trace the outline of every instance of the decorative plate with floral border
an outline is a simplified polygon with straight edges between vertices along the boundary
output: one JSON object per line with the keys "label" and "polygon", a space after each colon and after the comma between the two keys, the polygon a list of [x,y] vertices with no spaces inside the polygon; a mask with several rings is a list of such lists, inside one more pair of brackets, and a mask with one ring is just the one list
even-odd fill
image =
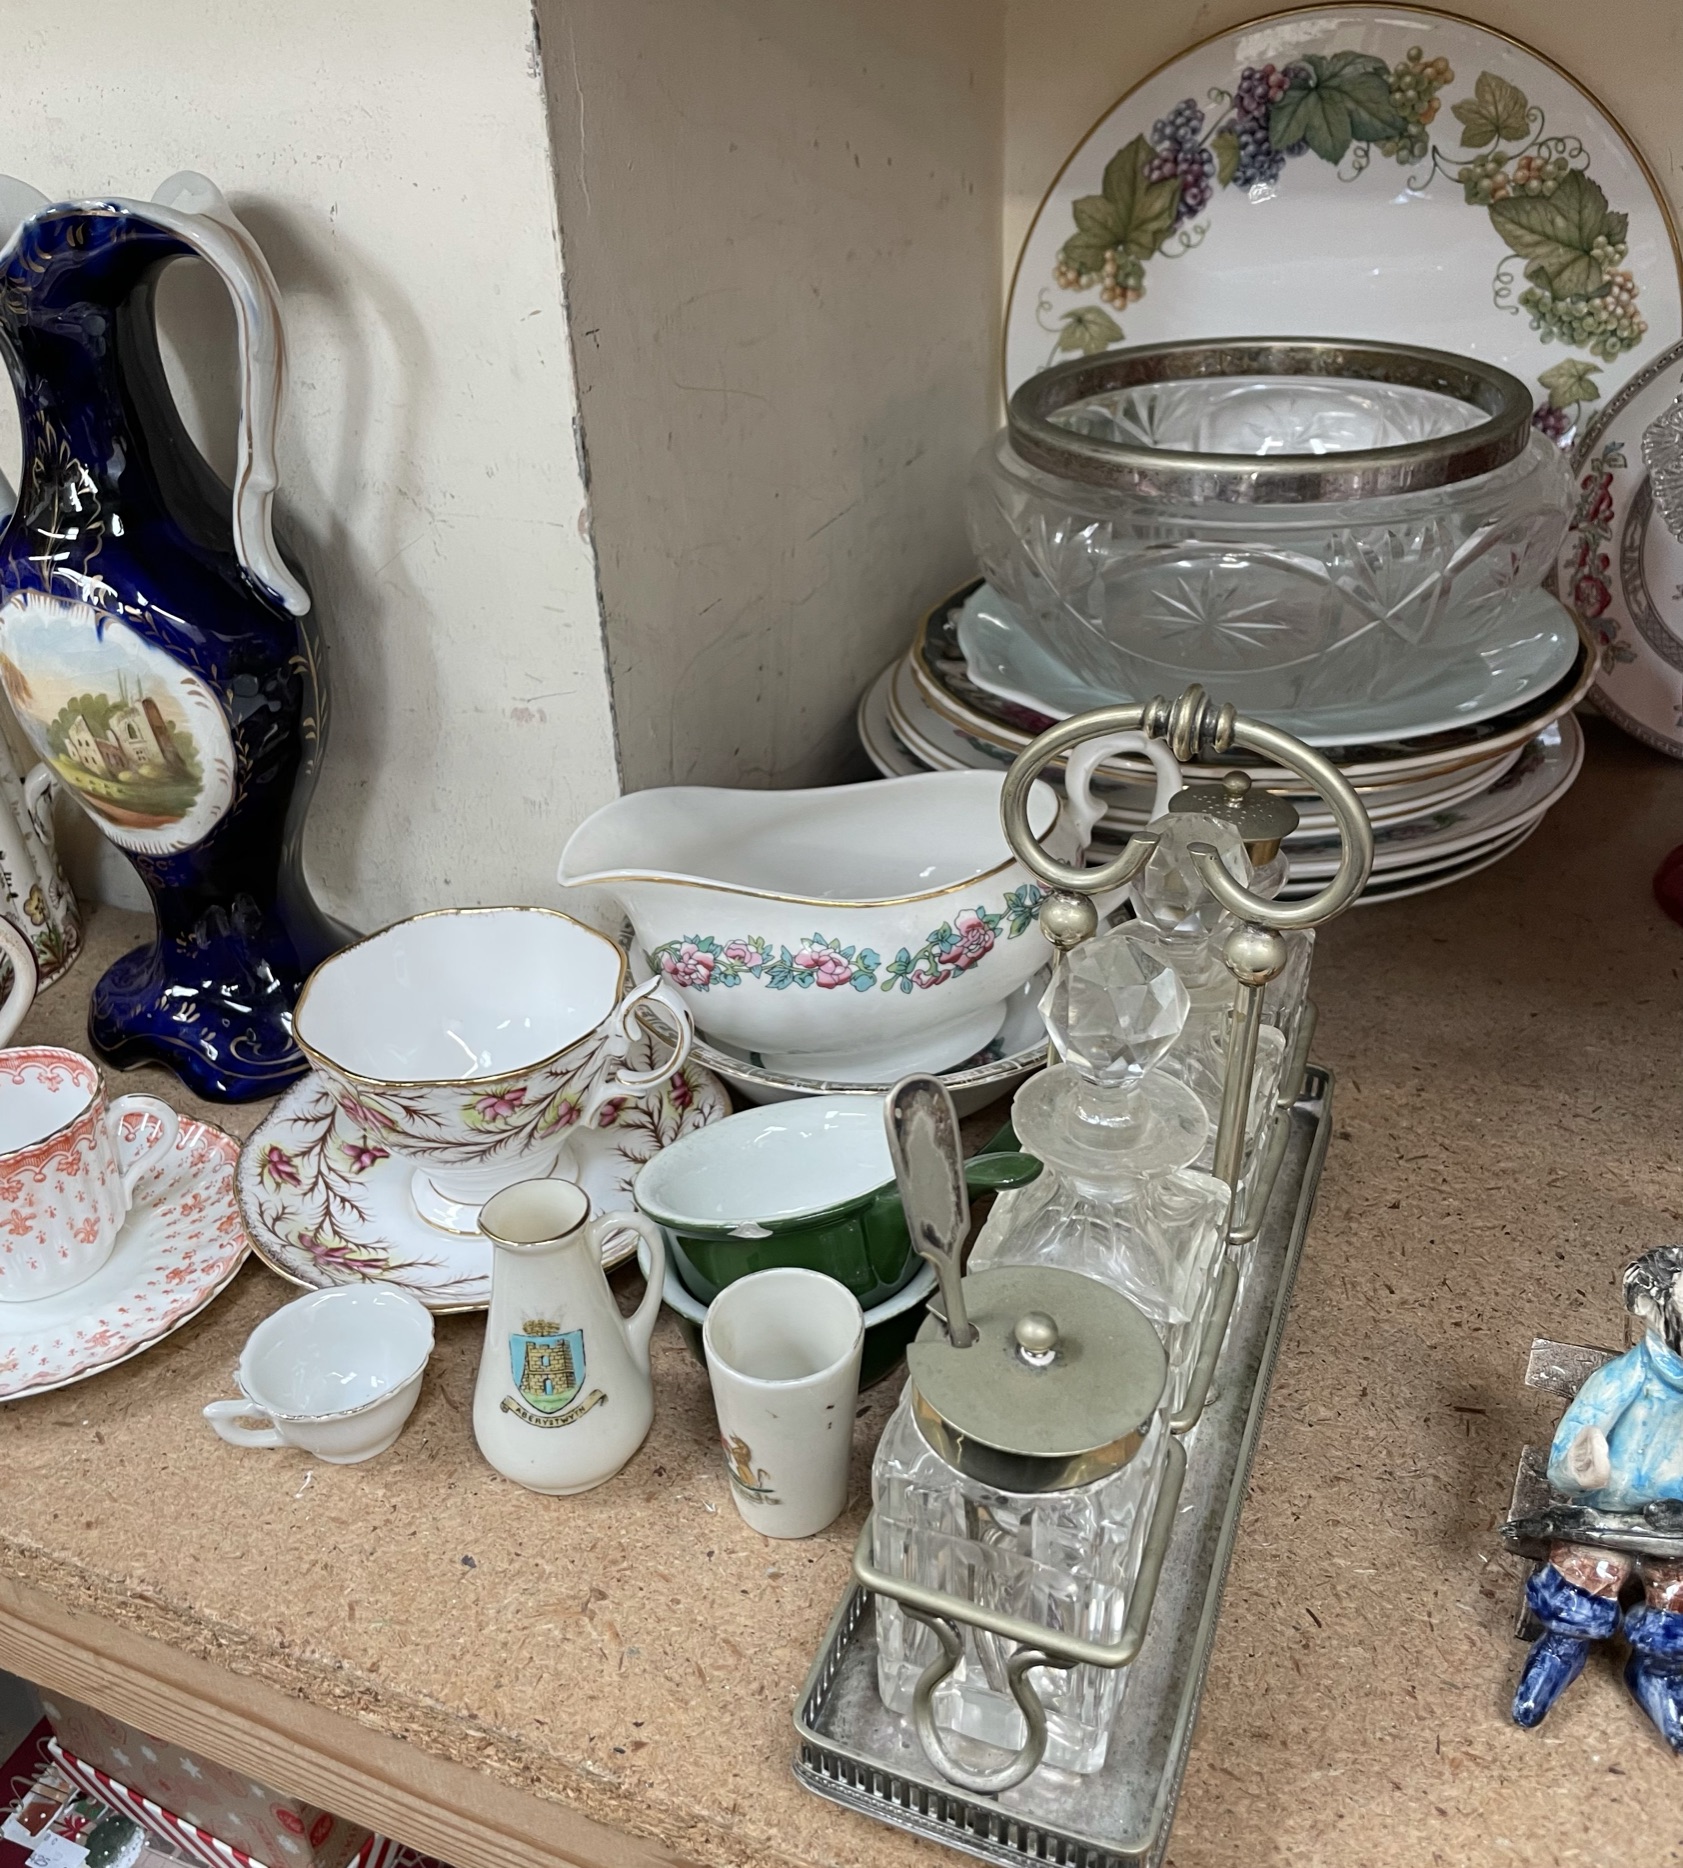
{"label": "decorative plate with floral border", "polygon": [[[109,1260],[94,1276],[64,1292],[27,1302],[0,1304],[0,1402],[65,1387],[137,1355],[199,1314],[232,1279],[250,1251],[233,1188],[239,1143],[209,1124],[182,1118],[174,1148],[138,1178],[132,1206]],[[143,1110],[121,1117],[127,1135],[149,1120]]]}
{"label": "decorative plate with floral border", "polygon": [[1006,391],[1068,355],[1180,338],[1281,335],[1378,338],[1477,356],[1509,369],[1532,389],[1543,431],[1566,442],[1601,402],[1683,332],[1677,238],[1661,194],[1642,157],[1605,109],[1575,80],[1532,49],[1469,20],[1425,9],[1361,5],[1295,9],[1251,22],[1200,43],[1144,80],[1110,109],[1069,158],[1042,203],[1022,249],[1008,304],[1004,346]]}
{"label": "decorative plate with floral border", "polygon": [[1683,549],[1656,508],[1643,451],[1643,435],[1683,395],[1683,343],[1660,354],[1615,396],[1588,429],[1577,450],[1578,499],[1556,572],[1561,595],[1573,604],[1600,650],[1595,694],[1599,708],[1634,736],[1670,756],[1683,758]]}
{"label": "decorative plate with floral border", "polygon": [[[247,1140],[239,1161],[237,1194],[254,1250],[278,1274],[309,1289],[367,1280],[394,1283],[437,1313],[483,1308],[489,1302],[492,1251],[483,1237],[443,1232],[419,1219],[411,1195],[412,1164],[396,1158],[339,1107],[329,1086],[312,1073],[289,1090]],[[699,1064],[688,1063],[657,1090],[604,1103],[595,1124],[571,1132],[580,1183],[597,1214],[631,1208],[631,1184],[643,1163],[680,1136],[730,1114],[729,1098],[715,1076]],[[634,1256],[635,1237],[628,1232],[607,1244],[603,1262],[610,1267]],[[646,1036],[630,1047],[629,1067],[647,1070],[654,1058]]]}

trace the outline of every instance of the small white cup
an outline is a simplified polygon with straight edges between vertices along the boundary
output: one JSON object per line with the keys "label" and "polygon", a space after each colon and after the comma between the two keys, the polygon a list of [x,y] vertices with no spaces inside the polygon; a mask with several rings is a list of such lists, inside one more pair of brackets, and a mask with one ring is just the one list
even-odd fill
{"label": "small white cup", "polygon": [[[154,1096],[123,1096],[107,1104],[102,1074],[91,1060],[73,1051],[47,1045],[0,1050],[0,1245],[0,1303],[27,1302],[66,1291],[92,1277],[110,1259],[142,1174],[175,1146],[179,1125],[178,1115]],[[145,1127],[126,1139],[123,1117],[137,1113],[146,1117]]]}
{"label": "small white cup", "polygon": [[[365,1283],[312,1292],[272,1314],[252,1332],[241,1355],[236,1378],[244,1398],[215,1401],[202,1412],[221,1438],[241,1447],[298,1447],[331,1464],[359,1463],[383,1453],[395,1442],[415,1404],[434,1339],[432,1316],[415,1298],[391,1287]],[[254,1416],[270,1423],[260,1429],[239,1424]]]}
{"label": "small white cup", "polygon": [[732,1496],[742,1517],[754,1529],[771,1537],[800,1538],[820,1532],[845,1509],[864,1330],[862,1308],[844,1285],[820,1273],[800,1268],[774,1268],[748,1275],[723,1289],[708,1308],[702,1334]]}

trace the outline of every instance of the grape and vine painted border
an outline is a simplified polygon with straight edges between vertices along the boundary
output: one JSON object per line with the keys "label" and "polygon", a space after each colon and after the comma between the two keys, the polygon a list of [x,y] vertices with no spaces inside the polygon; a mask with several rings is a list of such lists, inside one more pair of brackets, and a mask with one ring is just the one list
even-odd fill
{"label": "grape and vine painted border", "polygon": [[1544,112],[1513,82],[1487,70],[1449,110],[1460,126],[1459,154],[1449,155],[1428,133],[1455,74],[1445,58],[1414,45],[1397,65],[1364,51],[1313,52],[1283,66],[1246,66],[1233,89],[1210,87],[1206,109],[1189,97],[1114,154],[1104,170],[1102,192],[1073,202],[1074,233],[1060,247],[1052,277],[1064,292],[1101,287],[1102,304],[1076,307],[1045,323],[1052,301],[1042,292],[1040,324],[1056,336],[1049,362],[1060,353],[1097,354],[1125,340],[1116,313],[1145,296],[1148,261],[1182,256],[1203,242],[1209,224],[1197,220],[1217,189],[1272,189],[1290,160],[1312,153],[1351,183],[1379,156],[1409,169],[1406,188],[1419,194],[1441,177],[1462,188],[1466,204],[1483,209],[1508,251],[1495,268],[1491,293],[1496,308],[1528,318],[1542,341],[1586,351],[1599,362],[1570,357],[1538,374],[1545,397],[1533,420],[1552,439],[1567,437],[1583,405],[1599,399],[1598,369],[1641,343],[1648,326],[1636,307],[1638,282],[1621,264],[1628,250],[1628,215],[1610,207],[1578,136],[1545,133]]}
{"label": "grape and vine painted border", "polygon": [[848,945],[817,932],[792,949],[757,935],[739,936],[722,942],[712,935],[698,934],[668,941],[650,951],[648,961],[679,987],[701,992],[738,987],[749,978],[775,991],[850,988],[857,992],[926,989],[944,984],[974,969],[1001,939],[1017,939],[1036,922],[1045,892],[1031,881],[1010,893],[997,913],[982,906],[962,912],[929,933],[917,951],[904,946],[888,961],[870,946]]}

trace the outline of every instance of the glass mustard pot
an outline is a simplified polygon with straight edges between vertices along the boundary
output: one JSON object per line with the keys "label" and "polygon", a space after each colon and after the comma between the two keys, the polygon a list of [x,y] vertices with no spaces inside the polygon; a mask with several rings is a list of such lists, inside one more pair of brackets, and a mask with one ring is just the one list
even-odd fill
{"label": "glass mustard pot", "polygon": [[[873,1507],[856,1551],[855,1574],[876,1599],[879,1692],[889,1709],[910,1717],[927,1757],[951,1783],[991,1795],[1019,1783],[1043,1763],[1081,1774],[1102,1769],[1128,1664],[1142,1643],[1186,1463],[1161,1414],[1168,1363],[1154,1326],[1122,1292],[1081,1274],[1040,1265],[1015,1265],[959,1277],[963,1233],[938,1239],[916,1222],[916,1173],[902,1176],[914,1238],[941,1278],[940,1304],[908,1351],[909,1381],[879,1444],[873,1467]],[[946,1096],[932,1078],[912,1078],[889,1094],[891,1124],[898,1098]]]}

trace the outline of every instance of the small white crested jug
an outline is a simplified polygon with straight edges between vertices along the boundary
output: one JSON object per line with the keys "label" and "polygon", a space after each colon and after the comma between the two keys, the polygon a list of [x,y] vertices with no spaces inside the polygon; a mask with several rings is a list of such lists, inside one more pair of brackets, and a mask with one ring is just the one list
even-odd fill
{"label": "small white crested jug", "polygon": [[[500,1474],[540,1494],[565,1495],[592,1489],[618,1472],[642,1444],[654,1417],[649,1342],[661,1301],[666,1256],[660,1231],[639,1213],[618,1212],[592,1217],[588,1198],[574,1181],[547,1179],[520,1182],[496,1194],[480,1211],[479,1228],[494,1248],[492,1293],[473,1406],[474,1433],[483,1456]],[[647,1292],[632,1318],[622,1317],[602,1269],[602,1241],[610,1233],[634,1229],[648,1246]]]}

